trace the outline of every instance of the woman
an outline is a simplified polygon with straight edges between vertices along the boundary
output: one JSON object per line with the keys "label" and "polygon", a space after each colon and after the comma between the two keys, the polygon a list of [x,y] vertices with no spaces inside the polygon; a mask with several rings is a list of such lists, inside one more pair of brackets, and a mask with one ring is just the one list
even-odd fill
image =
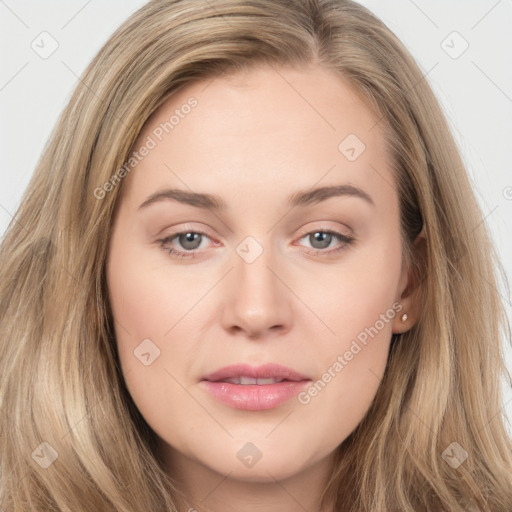
{"label": "woman", "polygon": [[462,163],[437,102],[414,61],[394,35],[366,9],[347,0],[309,1],[157,0],[148,3],[119,28],[91,63],[63,114],[1,246],[1,508],[6,512],[32,510],[310,510],[327,511],[512,510],[512,451],[501,414],[500,373],[505,370],[498,340],[507,320],[495,286],[496,259]]}

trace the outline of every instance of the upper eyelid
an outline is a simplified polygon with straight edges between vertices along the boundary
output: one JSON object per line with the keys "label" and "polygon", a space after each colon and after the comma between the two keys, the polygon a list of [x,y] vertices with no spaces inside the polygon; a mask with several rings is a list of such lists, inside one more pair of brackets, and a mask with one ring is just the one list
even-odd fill
{"label": "upper eyelid", "polygon": [[[315,232],[331,232],[345,236],[349,237],[354,235],[353,230],[345,225],[345,227],[348,231],[348,233],[343,233],[341,228],[334,227],[330,227],[325,225],[319,227],[309,228],[303,227],[299,229],[300,235],[301,237],[308,234]],[[165,235],[164,238],[173,237],[178,235],[187,233],[192,232],[201,234],[209,237],[210,238],[215,239],[215,236],[208,233],[208,230],[201,228],[188,227],[185,222],[185,226],[177,231],[168,235]],[[321,221],[310,221],[313,222],[323,222]]]}
{"label": "upper eyelid", "polygon": [[300,236],[302,237],[309,234],[317,232],[323,232],[332,233],[348,237],[353,236],[353,232],[350,228],[346,227],[349,233],[343,233],[340,228],[334,228],[323,225],[318,228],[300,228]]}

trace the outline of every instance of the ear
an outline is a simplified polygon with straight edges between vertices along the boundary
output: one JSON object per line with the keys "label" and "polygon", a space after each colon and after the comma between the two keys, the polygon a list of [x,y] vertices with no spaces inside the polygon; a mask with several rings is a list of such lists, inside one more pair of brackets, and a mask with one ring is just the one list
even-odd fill
{"label": "ear", "polygon": [[[398,285],[396,301],[402,305],[402,309],[394,319],[392,329],[393,334],[399,334],[407,331],[413,327],[417,322],[420,316],[422,306],[421,291],[422,280],[420,271],[410,263],[406,263],[403,267]],[[420,269],[425,269],[424,263],[426,259],[427,244],[423,229],[414,241],[412,250],[414,254],[414,259],[419,263]],[[406,320],[401,320],[405,313],[407,316]]]}

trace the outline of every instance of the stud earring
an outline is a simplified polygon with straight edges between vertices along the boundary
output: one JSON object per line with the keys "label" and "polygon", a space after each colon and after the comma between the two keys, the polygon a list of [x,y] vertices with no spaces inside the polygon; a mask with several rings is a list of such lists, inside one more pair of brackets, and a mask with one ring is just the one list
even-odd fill
{"label": "stud earring", "polygon": [[404,313],[401,318],[402,322],[405,322],[406,321],[408,317],[407,314]]}

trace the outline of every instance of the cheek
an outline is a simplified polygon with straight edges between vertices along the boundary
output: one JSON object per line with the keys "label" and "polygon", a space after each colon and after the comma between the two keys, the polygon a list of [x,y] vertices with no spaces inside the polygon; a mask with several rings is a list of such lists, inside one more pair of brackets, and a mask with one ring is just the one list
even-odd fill
{"label": "cheek", "polygon": [[317,355],[321,368],[313,385],[298,397],[311,416],[324,419],[324,425],[334,438],[348,436],[364,417],[378,389],[386,367],[392,333],[392,326],[397,316],[401,314],[402,306],[395,298],[401,270],[400,242],[398,238],[393,243],[389,241],[365,250],[360,250],[357,254],[346,259],[338,271],[332,272],[328,280],[324,279],[321,293],[314,295],[314,306],[332,333],[323,336],[323,342],[319,343]]}
{"label": "cheek", "polygon": [[147,338],[163,340],[177,323],[198,300],[202,291],[195,285],[191,285],[194,276],[178,269],[172,272],[157,248],[148,251],[148,247],[123,247],[123,243],[114,241],[111,256],[107,269],[107,278],[109,295],[119,337],[121,343],[129,337],[135,342]]}
{"label": "cheek", "polygon": [[127,247],[114,238],[107,268],[107,281],[114,322],[117,346],[122,370],[127,388],[139,411],[155,431],[173,424],[176,430],[179,423],[174,424],[175,415],[171,415],[171,405],[181,411],[179,415],[186,415],[189,411],[197,416],[199,411],[181,385],[185,382],[182,374],[185,369],[193,366],[196,355],[187,314],[205,291],[199,286],[190,286],[190,275],[176,271],[171,274],[168,266],[163,266],[161,261],[150,258],[139,249]]}
{"label": "cheek", "polygon": [[374,296],[374,301],[367,303],[367,311],[351,317],[341,313],[335,327],[337,334],[335,340],[325,344],[317,354],[319,371],[310,387],[298,395],[298,401],[304,408],[304,422],[313,418],[321,418],[322,433],[330,442],[339,443],[349,436],[365,416],[376,394],[385,371],[389,351],[392,322],[397,313],[385,300],[377,301]]}
{"label": "cheek", "polygon": [[[399,236],[383,233],[372,242],[346,254],[341,264],[328,273],[319,274],[314,278],[308,279],[312,308],[314,307],[331,331],[331,336],[324,337],[328,352],[348,349],[351,342],[358,337],[364,343],[370,329],[376,339],[386,339],[391,336],[393,320],[397,314],[396,310],[401,307],[397,301],[397,294],[401,271],[401,248]],[[371,350],[365,350],[365,356],[369,357]]]}

